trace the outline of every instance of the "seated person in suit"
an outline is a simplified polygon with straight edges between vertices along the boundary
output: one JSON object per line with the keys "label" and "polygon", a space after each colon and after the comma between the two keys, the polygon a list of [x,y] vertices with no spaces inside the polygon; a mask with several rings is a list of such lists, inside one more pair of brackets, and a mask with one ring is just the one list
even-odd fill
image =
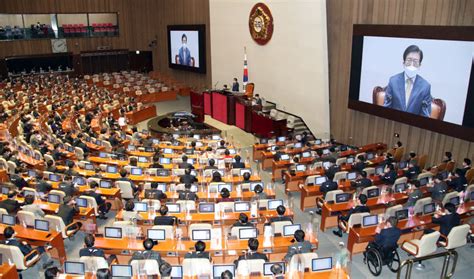
{"label": "seated person in suit", "polygon": [[452,153],[450,151],[446,151],[444,155],[444,157],[442,161],[442,163],[447,163],[453,161],[452,158]]}
{"label": "seated person in suit", "polygon": [[323,199],[325,198],[327,193],[331,191],[339,189],[338,188],[338,184],[337,182],[332,180],[333,179],[329,179],[322,183],[320,187],[320,191],[323,195]]}
{"label": "seated person in suit", "polygon": [[20,208],[22,204],[17,201],[16,199],[16,195],[17,195],[15,190],[10,190],[7,195],[7,199],[0,201],[0,208],[4,208],[10,214],[15,214]]}
{"label": "seated person in suit", "polygon": [[245,168],[245,163],[241,162],[241,157],[238,155],[237,154],[234,158],[235,162],[233,163],[232,164],[232,168]]}
{"label": "seated person in suit", "polygon": [[37,192],[40,193],[46,194],[53,189],[51,184],[45,181],[43,178],[42,174],[38,173],[36,177],[36,185],[35,187]]}
{"label": "seated person in suit", "polygon": [[[43,262],[48,261],[50,257],[49,256],[45,251],[45,247],[40,246],[34,249],[31,246],[31,245],[24,241],[21,241],[15,238],[15,231],[13,227],[9,226],[5,228],[3,232],[4,240],[1,240],[0,243],[1,244],[18,247],[23,255],[24,256],[25,256],[29,254],[34,250],[38,250],[36,251],[40,253],[46,256],[42,259]],[[51,265],[52,263],[53,262],[48,262],[42,267],[44,268]],[[34,256],[34,254],[27,257],[27,260],[31,260]]]}
{"label": "seated person in suit", "polygon": [[129,165],[133,167],[137,167],[138,165],[138,159],[136,157],[132,157],[131,159],[130,157],[129,164]]}
{"label": "seated person in suit", "polygon": [[13,175],[12,173],[10,176],[10,181],[21,191],[23,187],[29,187],[29,185],[27,181],[20,175],[21,171],[21,169],[20,167],[16,167]]}
{"label": "seated person in suit", "polygon": [[254,224],[250,223],[248,217],[245,213],[240,213],[239,216],[239,220],[232,225],[232,227],[254,227]]}
{"label": "seated person in suit", "polygon": [[60,182],[57,189],[64,192],[66,196],[73,196],[75,195],[77,191],[72,182],[72,178],[69,174],[64,177],[64,181]]}
{"label": "seated person in suit", "polygon": [[221,140],[219,144],[219,148],[218,146],[217,149],[226,149],[226,145],[225,147],[226,143],[225,140]]}
{"label": "seated person in suit", "polygon": [[116,255],[111,255],[111,256],[107,258],[104,253],[103,249],[94,247],[95,241],[95,237],[91,234],[87,234],[84,240],[85,247],[80,249],[79,253],[79,257],[85,257],[83,256],[90,257],[102,257],[107,260],[108,264],[110,265],[113,261],[117,259]]}
{"label": "seated person in suit", "polygon": [[[375,248],[382,252],[392,250],[399,246],[397,243],[401,235],[401,230],[397,227],[398,221],[395,216],[391,216],[385,222],[378,225],[375,232],[376,232],[375,239],[374,241],[369,243],[366,249],[366,251],[371,248]],[[365,251],[364,254],[365,256]]]}
{"label": "seated person in suit", "polygon": [[125,211],[122,211],[122,219],[125,221],[130,221],[134,222],[138,220],[142,220],[143,219],[139,212],[135,211],[134,210],[135,205],[133,199],[132,201],[131,199],[127,201],[125,205]]}
{"label": "seated person in suit", "polygon": [[405,176],[409,179],[407,180],[413,180],[417,179],[418,175],[421,173],[420,167],[413,161],[409,161],[408,166],[408,168],[405,172]]}
{"label": "seated person in suit", "polygon": [[367,177],[367,172],[363,171],[362,171],[358,173],[358,176],[355,182],[354,186],[357,188],[361,189],[372,186],[372,181],[368,178]]}
{"label": "seated person in suit", "polygon": [[467,171],[471,169],[471,163],[472,163],[470,159],[468,158],[464,158],[462,165],[462,169],[461,167],[460,169],[463,176],[466,176]]}
{"label": "seated person in suit", "polygon": [[[72,199],[72,197],[66,196],[63,200],[63,204],[60,205],[58,211],[56,215],[62,218],[65,225],[66,226],[70,225],[73,221],[74,215],[80,212],[79,208],[76,205],[75,200]],[[79,228],[83,225],[80,222],[76,224]],[[69,229],[73,229],[72,227]]]}
{"label": "seated person in suit", "polygon": [[197,178],[191,174],[191,170],[192,169],[188,168],[186,169],[185,170],[185,174],[180,177],[180,183],[188,183],[192,184],[193,183],[198,182]]}
{"label": "seated person in suit", "polygon": [[168,207],[166,205],[162,205],[159,210],[160,216],[156,216],[154,220],[154,225],[169,225],[173,226],[178,223],[176,217],[172,216],[167,216],[168,211]]}
{"label": "seated person in suit", "polygon": [[44,211],[41,208],[38,204],[34,204],[35,198],[33,195],[27,195],[24,200],[25,205],[23,207],[22,205],[22,210],[25,211],[30,212],[34,214],[35,219],[43,219],[45,215]]}
{"label": "seated person in suit", "polygon": [[188,183],[186,183],[185,186],[185,190],[183,191],[179,191],[179,195],[178,199],[181,200],[190,200],[197,201],[198,199],[198,198],[195,192],[192,192],[191,189],[192,184]]}
{"label": "seated person in suit", "polygon": [[[437,211],[432,219],[432,223],[440,226],[439,232],[444,236],[448,236],[452,228],[461,224],[461,220],[459,215],[456,211],[455,205],[449,202],[444,205],[444,211]],[[431,233],[435,231],[432,229],[426,229],[424,233]],[[446,241],[442,236],[439,240]]]}
{"label": "seated person in suit", "polygon": [[54,164],[55,163],[51,160],[48,160],[46,163],[47,166],[46,171],[56,173],[56,172],[60,172]]}
{"label": "seated person in suit", "polygon": [[289,221],[293,222],[292,218],[288,216],[285,216],[286,209],[283,205],[279,205],[276,210],[278,215],[277,217],[271,217],[269,223],[267,224],[271,224],[275,222],[288,221]]}
{"label": "seated person in suit", "polygon": [[234,263],[237,268],[240,260],[245,260],[262,259],[266,262],[268,262],[268,259],[266,255],[261,253],[257,252],[259,246],[259,242],[258,239],[254,238],[250,238],[248,241],[248,251],[244,252],[244,255],[239,256],[239,257]]}
{"label": "seated person in suit", "polygon": [[227,188],[223,188],[220,192],[221,199],[220,202],[232,202],[235,200],[232,198],[230,198],[230,193],[228,189]]}
{"label": "seated person in suit", "polygon": [[47,279],[54,279],[59,277],[60,271],[58,267],[49,267],[51,268],[47,268],[44,272],[44,278]]}
{"label": "seated person in suit", "polygon": [[220,173],[221,172],[216,171],[212,173],[212,178],[211,182],[222,182],[222,177]]}
{"label": "seated person in suit", "polygon": [[217,169],[217,167],[215,165],[215,160],[213,159],[209,159],[208,164],[209,165],[204,168],[207,169]]}
{"label": "seated person in suit", "polygon": [[162,262],[164,263],[159,266],[160,274],[162,277],[163,278],[170,278],[172,270],[172,266],[168,263],[164,261]]}
{"label": "seated person in suit", "polygon": [[146,249],[143,251],[137,251],[133,253],[132,257],[129,262],[130,263],[134,260],[148,260],[148,259],[152,260],[156,260],[159,266],[166,262],[161,258],[161,257],[160,253],[156,251],[152,251],[155,244],[153,240],[149,238],[148,238],[143,241],[143,247]]}
{"label": "seated person in suit", "polygon": [[191,164],[187,162],[188,158],[186,155],[183,155],[182,158],[182,162],[178,164],[178,168],[183,169],[194,169],[194,166]]}
{"label": "seated person in suit", "polygon": [[195,244],[195,251],[191,252],[188,252],[184,257],[185,259],[196,258],[203,258],[211,260],[211,258],[209,252],[205,252],[206,246],[206,244],[202,241],[197,241]]}
{"label": "seated person in suit", "polygon": [[238,92],[239,90],[239,84],[237,78],[234,78],[233,80],[232,87],[232,91],[234,92]]}
{"label": "seated person in suit", "polygon": [[416,203],[416,201],[422,198],[423,198],[423,194],[419,188],[420,188],[420,182],[417,180],[416,180],[411,184],[415,187],[408,196],[408,200],[404,207],[405,208],[413,207]]}
{"label": "seated person in suit", "polygon": [[335,164],[335,160],[331,160],[329,164],[329,166],[325,172],[325,174],[328,178],[328,180],[333,180],[336,172],[342,171],[341,170],[339,166]]}
{"label": "seated person in suit", "polygon": [[78,176],[79,174],[78,172],[74,170],[75,164],[73,161],[68,161],[68,165],[67,163],[68,168],[64,173],[64,174],[72,176]]}
{"label": "seated person in suit", "polygon": [[338,235],[336,236],[342,237],[343,233],[342,229],[339,225],[339,221],[343,220],[347,222],[352,214],[365,212],[370,213],[370,209],[366,205],[368,199],[366,195],[364,194],[360,194],[358,198],[358,203],[355,207],[351,208],[347,214],[345,215],[339,214],[338,217],[338,228],[337,230],[333,230],[333,234]]}
{"label": "seated person in suit", "polygon": [[435,176],[433,185],[427,189],[431,194],[433,201],[441,203],[446,193],[448,188],[447,184],[443,180],[443,175],[439,174]]}
{"label": "seated person in suit", "polygon": [[363,169],[367,167],[366,158],[362,155],[358,155],[356,159],[356,162],[353,164],[352,169],[355,170],[360,173],[361,171],[362,173]]}
{"label": "seated person in suit", "polygon": [[393,164],[388,164],[386,167],[384,174],[380,175],[382,176],[380,177],[383,182],[390,185],[393,185],[397,177],[397,173],[395,169]]}
{"label": "seated person in suit", "polygon": [[289,262],[291,259],[293,255],[298,254],[308,253],[312,252],[312,246],[310,242],[305,240],[305,234],[303,230],[296,230],[294,234],[294,243],[288,247],[288,251],[284,258],[285,261]]}
{"label": "seated person in suit", "polygon": [[243,178],[242,184],[243,183],[248,183],[250,182],[251,174],[249,172],[245,172],[243,175],[242,179]]}
{"label": "seated person in suit", "polygon": [[256,201],[261,200],[268,199],[268,198],[267,194],[262,190],[264,190],[262,186],[263,185],[257,184],[254,188],[255,195],[251,198],[251,201]]}
{"label": "seated person in suit", "polygon": [[464,173],[463,170],[458,168],[454,171],[454,175],[453,173],[450,178],[447,179],[447,184],[449,187],[449,188],[458,192],[460,192],[464,191],[467,185],[467,180],[465,176],[462,174]]}
{"label": "seated person in suit", "polygon": [[121,169],[119,173],[120,174],[120,178],[117,179],[117,181],[121,181],[130,182],[130,184],[134,194],[137,194],[139,190],[139,187],[135,185],[133,181],[129,178],[127,177],[128,173],[125,169]]}
{"label": "seated person in suit", "polygon": [[102,197],[102,195],[96,192],[98,185],[96,181],[91,181],[89,184],[90,189],[85,192],[84,195],[89,196],[94,198],[97,204],[98,208],[99,214],[98,218],[104,220],[108,218],[104,215],[106,215],[109,211],[111,207],[112,206],[110,202],[106,202],[105,198]]}
{"label": "seated person in suit", "polygon": [[158,182],[151,182],[150,187],[152,188],[150,189],[145,190],[145,199],[149,199],[164,200],[167,198],[166,194],[162,192],[162,191],[158,189]]}
{"label": "seated person in suit", "polygon": [[380,165],[382,165],[386,166],[392,164],[393,164],[394,160],[393,155],[391,153],[387,152],[385,155],[385,159],[384,160]]}
{"label": "seated person in suit", "polygon": [[411,151],[409,154],[407,161],[409,165],[411,163],[416,166],[418,164],[418,160],[417,155],[414,151]]}
{"label": "seated person in suit", "polygon": [[160,169],[164,168],[164,166],[160,164],[160,157],[158,156],[154,156],[153,158],[153,162],[150,166],[149,168],[156,168]]}

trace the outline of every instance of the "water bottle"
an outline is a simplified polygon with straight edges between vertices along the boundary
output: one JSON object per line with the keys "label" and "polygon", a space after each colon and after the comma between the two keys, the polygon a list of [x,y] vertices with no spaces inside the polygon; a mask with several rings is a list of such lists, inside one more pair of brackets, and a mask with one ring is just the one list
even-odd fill
{"label": "water bottle", "polygon": [[335,255],[336,267],[337,268],[343,268],[343,269],[347,267],[348,260],[349,256],[349,252],[345,247],[345,246],[344,242],[339,242],[339,246],[337,251]]}

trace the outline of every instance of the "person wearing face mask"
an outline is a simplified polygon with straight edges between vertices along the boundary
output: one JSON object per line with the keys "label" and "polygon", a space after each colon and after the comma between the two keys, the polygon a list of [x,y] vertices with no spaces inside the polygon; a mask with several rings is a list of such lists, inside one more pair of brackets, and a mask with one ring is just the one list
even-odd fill
{"label": "person wearing face mask", "polygon": [[411,45],[403,52],[403,60],[404,72],[398,74],[391,77],[388,85],[385,91],[384,107],[395,109],[427,117],[430,117],[431,111],[431,102],[432,98],[431,93],[431,84],[418,74],[423,58],[423,52],[417,45]]}
{"label": "person wearing face mask", "polygon": [[191,62],[191,56],[189,48],[187,46],[187,38],[186,34],[183,34],[181,38],[182,42],[182,45],[180,49],[179,48],[178,57],[179,59],[178,64],[189,66],[193,66]]}

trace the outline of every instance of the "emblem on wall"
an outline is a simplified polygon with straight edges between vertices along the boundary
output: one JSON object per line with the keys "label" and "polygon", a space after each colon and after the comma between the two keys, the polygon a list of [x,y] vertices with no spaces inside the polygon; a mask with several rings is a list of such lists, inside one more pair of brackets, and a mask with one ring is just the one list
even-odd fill
{"label": "emblem on wall", "polygon": [[264,45],[268,43],[272,37],[273,31],[273,18],[271,13],[269,9],[265,4],[261,3],[256,3],[252,9],[249,16],[249,27],[250,33],[254,41],[260,45]]}

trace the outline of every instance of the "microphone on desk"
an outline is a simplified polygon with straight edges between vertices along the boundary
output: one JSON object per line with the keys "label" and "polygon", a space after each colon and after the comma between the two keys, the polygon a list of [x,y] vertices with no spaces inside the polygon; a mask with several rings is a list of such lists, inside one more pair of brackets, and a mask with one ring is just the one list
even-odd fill
{"label": "microphone on desk", "polygon": [[218,80],[214,85],[214,89],[217,89],[217,86],[219,82]]}

